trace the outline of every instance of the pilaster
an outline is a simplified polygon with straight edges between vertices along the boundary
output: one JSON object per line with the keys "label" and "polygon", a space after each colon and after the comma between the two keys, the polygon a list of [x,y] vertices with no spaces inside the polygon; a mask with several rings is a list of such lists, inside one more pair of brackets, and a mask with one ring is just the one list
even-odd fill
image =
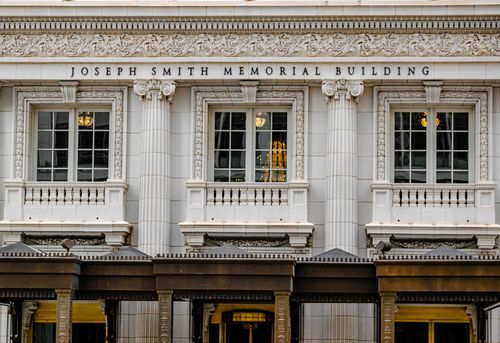
{"label": "pilaster", "polygon": [[336,247],[357,254],[357,241],[356,237],[357,227],[357,133],[356,117],[358,97],[362,95],[364,88],[362,81],[346,80],[337,80],[333,81],[323,81],[322,90],[328,104],[327,151],[326,161],[327,165],[326,178],[325,231],[325,251]]}
{"label": "pilaster", "polygon": [[158,290],[159,312],[159,333],[160,343],[171,343],[173,340],[172,335],[173,337],[173,291],[169,290]]}
{"label": "pilaster", "polygon": [[289,307],[290,293],[288,292],[274,292],[275,302],[275,314],[274,337],[274,343],[290,343],[290,305]]}
{"label": "pilaster", "polygon": [[140,179],[139,214],[139,223],[138,241],[139,249],[150,255],[167,252],[170,244],[170,186],[169,182],[170,166],[169,146],[170,140],[170,104],[176,89],[175,82],[168,80],[140,80],[134,82],[134,92],[142,98],[143,105],[142,152],[142,169]]}
{"label": "pilaster", "polygon": [[56,333],[56,343],[72,343],[72,303],[73,291],[70,289],[56,289],[57,301]]}
{"label": "pilaster", "polygon": [[393,343],[395,340],[395,314],[397,311],[396,302],[397,298],[397,294],[392,292],[380,292],[381,300],[381,324],[380,322],[381,330],[381,343]]}

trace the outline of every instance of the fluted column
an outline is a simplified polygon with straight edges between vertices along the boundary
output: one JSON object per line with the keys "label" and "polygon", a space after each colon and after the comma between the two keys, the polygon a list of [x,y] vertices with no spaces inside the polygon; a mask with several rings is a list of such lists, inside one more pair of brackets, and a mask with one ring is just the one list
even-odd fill
{"label": "fluted column", "polygon": [[326,171],[325,233],[325,251],[334,248],[338,248],[357,254],[357,127],[356,123],[357,117],[357,100],[364,90],[363,81],[337,80],[335,81],[323,81],[322,90],[328,103],[328,113]]}
{"label": "fluted column", "polygon": [[[363,81],[337,80],[335,81],[323,81],[322,90],[328,104],[328,116],[326,158],[326,183],[325,220],[325,250],[339,248],[357,255],[357,124],[357,99],[363,92]],[[324,304],[324,340],[328,342],[358,342],[359,330],[359,310],[357,304]]]}
{"label": "fluted column", "polygon": [[143,104],[142,153],[142,161],[140,181],[138,244],[139,249],[152,256],[161,253],[168,252],[170,244],[170,190],[169,177],[170,159],[169,152],[170,130],[170,105],[176,88],[175,82],[168,80],[149,80],[145,81],[134,81],[134,92],[141,97]]}

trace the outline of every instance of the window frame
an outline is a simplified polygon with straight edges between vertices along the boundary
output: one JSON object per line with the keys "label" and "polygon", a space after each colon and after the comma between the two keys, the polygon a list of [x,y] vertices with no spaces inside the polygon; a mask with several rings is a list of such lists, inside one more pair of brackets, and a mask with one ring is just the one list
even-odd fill
{"label": "window frame", "polygon": [[[293,124],[293,117],[292,113],[293,109],[289,106],[279,106],[273,105],[267,106],[260,104],[256,104],[251,106],[216,106],[210,107],[208,121],[209,125],[208,144],[208,182],[224,183],[225,182],[218,182],[214,180],[214,159],[215,119],[215,112],[245,112],[247,129],[245,130],[246,136],[245,177],[246,181],[241,183],[276,184],[285,184],[291,181],[292,166],[294,155]],[[256,130],[254,125],[256,113],[259,112],[287,112],[287,157],[286,178],[286,182],[263,182],[255,181],[255,175],[256,167],[255,163],[256,141]],[[239,183],[228,181],[227,183]]]}
{"label": "window frame", "polygon": [[[29,169],[29,180],[37,182],[105,182],[113,178],[114,153],[115,129],[114,122],[115,120],[112,106],[105,106],[96,104],[86,103],[84,104],[65,105],[61,104],[47,106],[43,105],[33,107],[31,117],[31,125],[32,129],[31,136],[32,143],[30,153],[32,157]],[[108,178],[104,181],[77,181],[78,159],[78,123],[77,118],[78,112],[88,112],[105,112],[109,113],[109,126],[108,149]],[[38,147],[38,112],[69,112],[68,145],[68,177],[66,181],[37,181]]]}

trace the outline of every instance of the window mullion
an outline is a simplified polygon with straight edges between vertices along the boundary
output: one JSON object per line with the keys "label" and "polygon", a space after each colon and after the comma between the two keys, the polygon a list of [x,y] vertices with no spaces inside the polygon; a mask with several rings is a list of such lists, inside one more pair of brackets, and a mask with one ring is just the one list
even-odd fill
{"label": "window mullion", "polygon": [[69,111],[69,126],[70,128],[69,132],[68,152],[68,181],[74,182],[76,179],[77,150],[78,146],[77,140],[78,138],[78,122],[76,119],[76,112],[75,107]]}
{"label": "window mullion", "polygon": [[246,112],[246,152],[245,156],[246,170],[246,179],[250,182],[255,182],[255,150],[256,152],[255,129],[254,121],[255,115],[255,109],[247,109]]}
{"label": "window mullion", "polygon": [[427,154],[427,164],[430,168],[427,168],[427,175],[426,177],[427,183],[435,183],[436,181],[437,164],[436,155],[436,146],[437,148],[436,133],[437,131],[435,126],[436,118],[436,113],[434,108],[430,108],[427,110],[430,115],[429,115],[427,127],[427,150],[426,148]]}

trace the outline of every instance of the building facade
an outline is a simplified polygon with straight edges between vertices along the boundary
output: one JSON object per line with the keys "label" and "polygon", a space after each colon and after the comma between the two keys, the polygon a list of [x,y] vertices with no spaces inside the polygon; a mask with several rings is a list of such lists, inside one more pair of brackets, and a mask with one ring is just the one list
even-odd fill
{"label": "building facade", "polygon": [[[54,293],[8,296],[10,288],[37,289],[36,285],[3,284],[2,302],[11,304],[1,312],[5,342],[14,335],[21,342],[71,341],[71,326],[81,341],[164,342],[376,342],[414,342],[500,342],[500,312],[495,309],[498,293],[479,282],[439,287],[423,281],[433,279],[432,255],[447,260],[491,261],[491,267],[469,271],[490,285],[499,285],[500,274],[487,274],[498,266],[500,224],[496,182],[500,179],[500,5],[488,1],[352,2],[221,1],[217,2],[79,1],[11,1],[0,3],[0,232],[5,256],[22,265],[22,254],[37,256],[64,252],[61,242],[82,261],[79,286],[69,287],[70,293],[53,286]],[[279,253],[298,260],[314,257],[339,262],[368,258],[375,267],[380,287],[367,296],[355,292],[344,298],[326,288],[322,292],[301,286],[302,270],[311,271],[297,262],[288,288],[257,273],[238,287],[262,296],[234,293],[232,288],[194,278],[176,279],[157,254],[184,254],[179,265],[194,263],[202,256],[266,256],[260,263]],[[130,265],[151,257],[153,272],[143,274],[156,288],[121,289],[119,298],[88,287],[92,268],[83,259],[103,258],[130,258]],[[418,261],[421,255],[431,264],[410,278],[389,258]],[[279,327],[291,322],[278,314],[284,306],[293,323],[283,337]],[[220,264],[217,259],[195,270],[209,274]],[[384,315],[390,312],[390,336],[384,336]],[[441,277],[453,279],[455,266],[452,262]],[[228,268],[236,286],[241,271]],[[73,313],[64,327],[61,313]],[[256,272],[243,266],[243,278]],[[279,268],[261,267],[280,276]],[[20,331],[13,324],[21,312]],[[444,299],[435,295],[442,290],[449,293]],[[402,281],[395,289],[388,280]],[[162,326],[174,313],[167,330]],[[405,282],[421,285],[413,290]],[[295,286],[303,290],[294,298]],[[218,290],[212,299],[207,290]],[[178,282],[170,285],[167,275]]]}

